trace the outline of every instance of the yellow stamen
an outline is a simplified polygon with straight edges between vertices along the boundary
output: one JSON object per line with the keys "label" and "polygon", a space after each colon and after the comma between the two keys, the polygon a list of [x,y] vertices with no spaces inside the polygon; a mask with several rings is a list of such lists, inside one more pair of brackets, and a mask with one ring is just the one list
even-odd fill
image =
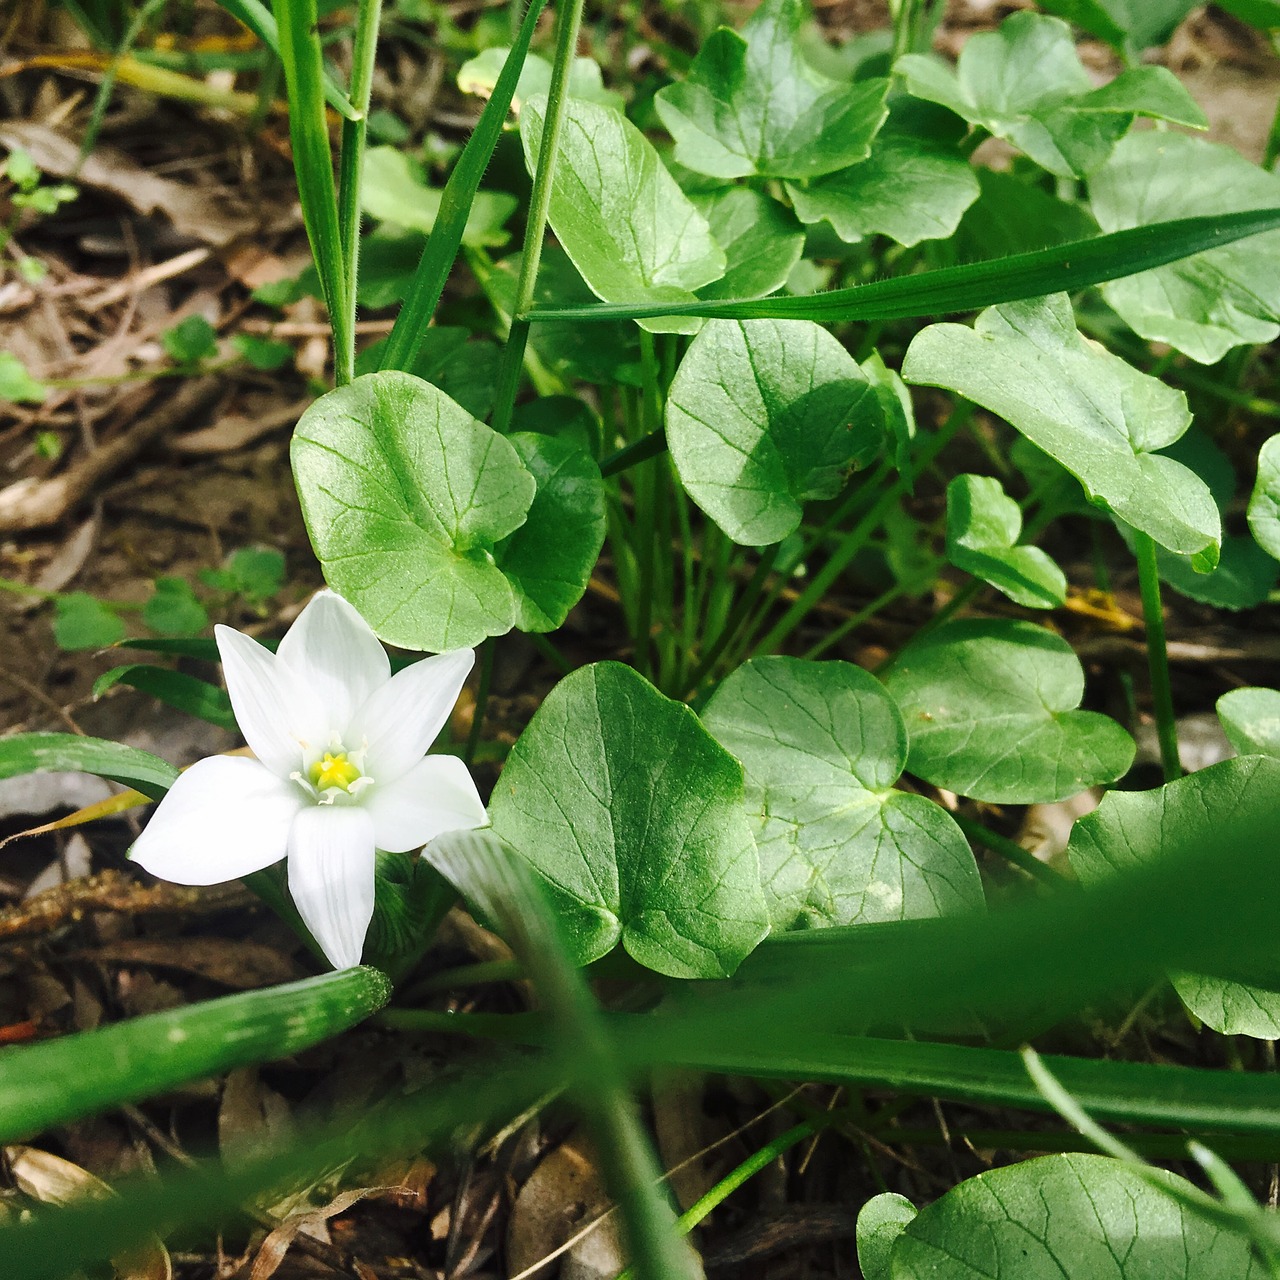
{"label": "yellow stamen", "polygon": [[348,792],[351,786],[361,775],[360,769],[350,761],[346,752],[334,753],[326,752],[321,760],[314,763],[309,770],[310,781],[320,791],[336,788]]}

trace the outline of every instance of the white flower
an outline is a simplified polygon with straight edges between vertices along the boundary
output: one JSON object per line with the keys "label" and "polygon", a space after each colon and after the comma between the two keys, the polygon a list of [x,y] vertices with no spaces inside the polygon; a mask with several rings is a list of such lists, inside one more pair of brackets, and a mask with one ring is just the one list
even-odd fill
{"label": "white flower", "polygon": [[488,818],[468,769],[457,757],[425,754],[449,715],[475,657],[470,649],[425,658],[391,676],[389,660],[376,636],[351,605],[331,591],[322,591],[305,607],[273,654],[253,639],[224,625],[215,629],[229,695],[242,735],[258,759],[217,756],[200,761],[178,778],[129,852],[132,859],[160,878],[185,885],[206,885],[239,878],[288,858],[288,885],[297,910],[336,969],[357,965],[373,910],[375,848],[394,853],[417,849],[442,832],[484,826]]}

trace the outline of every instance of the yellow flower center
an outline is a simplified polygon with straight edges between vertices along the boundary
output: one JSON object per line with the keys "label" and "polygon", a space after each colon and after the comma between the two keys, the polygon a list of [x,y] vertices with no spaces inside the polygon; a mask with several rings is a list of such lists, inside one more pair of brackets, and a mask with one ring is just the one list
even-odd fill
{"label": "yellow flower center", "polygon": [[331,789],[339,789],[345,792],[350,790],[352,784],[361,777],[361,770],[348,758],[348,754],[344,751],[334,754],[327,751],[321,759],[312,764],[309,770],[310,781],[321,792]]}

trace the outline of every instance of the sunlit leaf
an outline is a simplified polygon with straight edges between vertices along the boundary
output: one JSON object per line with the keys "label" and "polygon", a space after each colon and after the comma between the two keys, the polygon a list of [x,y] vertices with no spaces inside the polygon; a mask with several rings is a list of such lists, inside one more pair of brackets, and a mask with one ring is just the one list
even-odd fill
{"label": "sunlit leaf", "polygon": [[1246,687],[1229,691],[1218,699],[1216,709],[1224,730],[1231,744],[1241,755],[1258,754],[1280,758],[1280,692],[1268,688]]}
{"label": "sunlit leaf", "polygon": [[904,1229],[919,1212],[910,1201],[896,1193],[884,1192],[869,1199],[859,1212],[856,1227],[856,1242],[859,1267],[865,1280],[891,1280],[892,1253],[894,1245]]}
{"label": "sunlit leaf", "polygon": [[763,296],[783,287],[804,248],[804,233],[794,215],[776,200],[745,187],[728,187],[709,194],[692,196],[694,205],[707,221],[713,236],[726,253],[727,267],[723,277],[697,290],[700,298],[734,298]]}
{"label": "sunlit leaf", "polygon": [[0,738],[0,779],[42,771],[91,773],[133,788],[153,799],[161,798],[177,778],[178,770],[163,760],[146,752],[111,741],[73,734],[31,733]]}

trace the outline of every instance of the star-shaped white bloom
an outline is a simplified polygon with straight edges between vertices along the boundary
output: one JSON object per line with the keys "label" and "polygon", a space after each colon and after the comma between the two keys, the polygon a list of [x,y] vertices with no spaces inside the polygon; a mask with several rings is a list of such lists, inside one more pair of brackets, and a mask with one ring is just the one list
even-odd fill
{"label": "star-shaped white bloom", "polygon": [[239,878],[288,858],[288,888],[301,916],[336,970],[358,964],[373,911],[375,848],[394,853],[415,850],[442,832],[484,826],[488,818],[468,769],[457,757],[425,755],[449,715],[475,658],[470,649],[425,658],[391,675],[388,657],[376,636],[352,606],[331,591],[322,591],[304,608],[273,654],[250,637],[223,625],[215,629],[229,695],[241,732],[257,759],[217,756],[198,762],[178,778],[129,852],[132,859],[160,878],[185,885],[206,885]]}

